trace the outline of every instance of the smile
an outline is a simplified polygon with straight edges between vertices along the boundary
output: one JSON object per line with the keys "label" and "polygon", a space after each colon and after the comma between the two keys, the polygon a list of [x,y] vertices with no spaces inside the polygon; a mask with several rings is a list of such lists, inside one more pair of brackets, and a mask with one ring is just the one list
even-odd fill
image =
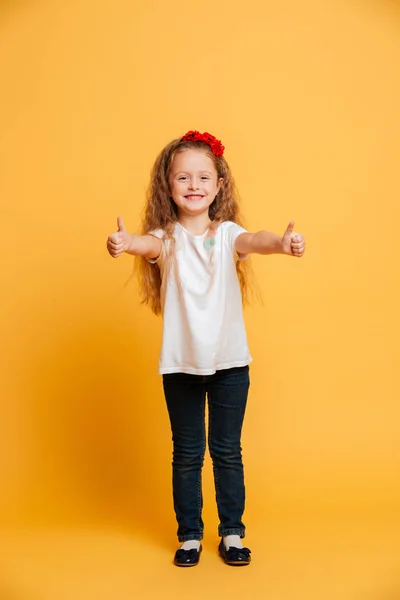
{"label": "smile", "polygon": [[191,200],[196,200],[201,199],[205,196],[200,195],[196,195],[192,194],[193,195],[189,195],[185,196],[185,198]]}

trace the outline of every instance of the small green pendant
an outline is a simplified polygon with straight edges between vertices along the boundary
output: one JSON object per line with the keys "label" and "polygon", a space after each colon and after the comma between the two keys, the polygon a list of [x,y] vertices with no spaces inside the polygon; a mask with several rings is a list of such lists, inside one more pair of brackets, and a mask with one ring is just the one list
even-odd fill
{"label": "small green pendant", "polygon": [[214,244],[215,246],[215,238],[213,237],[208,239],[204,242],[204,246],[206,249],[210,249]]}

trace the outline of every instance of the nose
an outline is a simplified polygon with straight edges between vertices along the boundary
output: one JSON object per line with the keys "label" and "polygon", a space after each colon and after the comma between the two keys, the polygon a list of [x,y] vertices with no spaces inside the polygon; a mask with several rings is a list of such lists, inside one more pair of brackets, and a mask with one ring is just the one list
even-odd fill
{"label": "nose", "polygon": [[198,189],[198,187],[195,181],[191,181],[190,185],[190,189],[194,191]]}

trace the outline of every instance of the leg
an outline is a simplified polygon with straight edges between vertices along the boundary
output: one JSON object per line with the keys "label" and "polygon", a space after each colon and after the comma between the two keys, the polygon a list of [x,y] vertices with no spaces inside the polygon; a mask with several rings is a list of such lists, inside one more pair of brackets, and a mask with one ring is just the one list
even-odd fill
{"label": "leg", "polygon": [[203,378],[199,376],[180,373],[163,375],[164,391],[172,430],[173,448],[173,492],[174,508],[178,524],[178,539],[182,542],[189,540],[201,540],[203,536],[203,528],[202,511],[203,503],[201,479],[201,472],[204,460],[205,448],[205,386]]}
{"label": "leg", "polygon": [[210,378],[207,387],[209,406],[209,448],[213,466],[217,505],[220,522],[218,530],[220,536],[237,535],[243,538],[245,534],[245,527],[242,520],[245,504],[245,495],[244,474],[241,451],[241,434],[249,387],[249,366],[218,371]]}

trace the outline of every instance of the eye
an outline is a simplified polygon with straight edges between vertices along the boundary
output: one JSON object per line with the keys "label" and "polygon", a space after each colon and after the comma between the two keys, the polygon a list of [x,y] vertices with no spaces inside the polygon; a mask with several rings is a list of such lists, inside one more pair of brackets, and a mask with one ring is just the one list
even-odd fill
{"label": "eye", "polygon": [[209,180],[210,178],[207,176],[202,176],[201,179],[205,180]]}
{"label": "eye", "polygon": [[188,178],[185,176],[181,176],[177,179],[180,180],[184,180]]}

